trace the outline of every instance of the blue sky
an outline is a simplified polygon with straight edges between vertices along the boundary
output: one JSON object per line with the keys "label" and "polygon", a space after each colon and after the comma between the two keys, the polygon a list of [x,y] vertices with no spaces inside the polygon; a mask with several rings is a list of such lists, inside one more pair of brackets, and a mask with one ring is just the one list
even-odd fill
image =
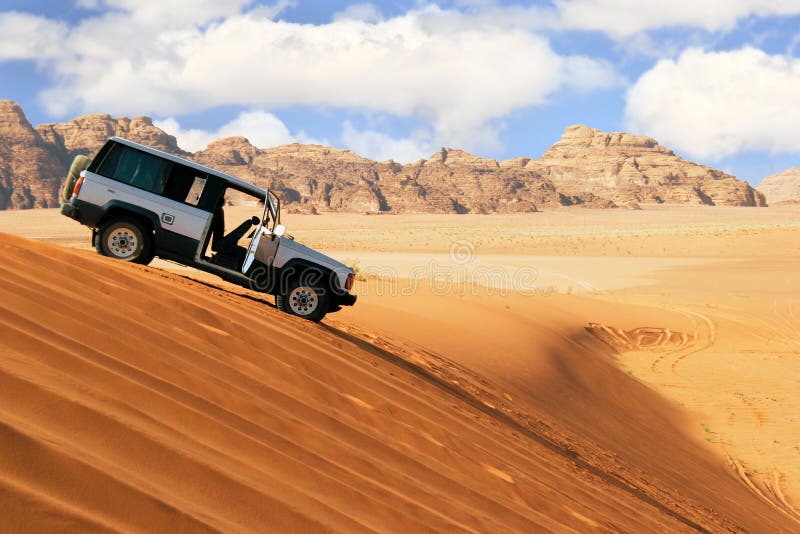
{"label": "blue sky", "polygon": [[755,184],[769,174],[800,165],[800,23],[800,0],[716,2],[680,0],[559,0],[536,2],[477,0],[364,2],[307,0],[64,0],[0,0],[0,97],[20,102],[32,124],[66,120],[81,114],[150,115],[188,150],[202,149],[208,141],[223,135],[245,135],[259,147],[295,141],[323,143],[348,148],[371,158],[413,161],[447,145],[497,159],[521,156],[537,157],[559,138],[564,127],[582,122],[598,129],[651,135],[686,158],[721,168]]}

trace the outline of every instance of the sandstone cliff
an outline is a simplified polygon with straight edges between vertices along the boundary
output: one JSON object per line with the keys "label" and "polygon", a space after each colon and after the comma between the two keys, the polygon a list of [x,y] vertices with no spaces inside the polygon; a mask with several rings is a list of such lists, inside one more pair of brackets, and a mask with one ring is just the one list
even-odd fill
{"label": "sandstone cliff", "polygon": [[102,146],[109,137],[116,136],[125,138],[154,148],[183,156],[190,155],[178,147],[175,137],[167,134],[153,125],[151,117],[138,117],[131,119],[125,117],[113,118],[108,114],[93,114],[79,117],[64,123],[53,123],[38,125],[36,129],[42,138],[55,148],[68,165],[77,154],[92,156]]}
{"label": "sandstone cliff", "polygon": [[211,143],[205,150],[192,154],[182,151],[174,138],[153,125],[150,117],[114,118],[107,114],[88,115],[63,123],[44,124],[33,129],[16,103],[0,100],[0,209],[57,206],[57,191],[75,154],[94,154],[109,136],[119,136],[197,161],[278,192],[289,210],[302,212],[333,211],[356,212],[481,213],[529,212],[560,205],[579,205],[602,208],[651,202],[666,203],[749,206],[765,206],[764,195],[730,175],[680,158],[651,138],[620,133],[609,134],[584,126],[571,126],[540,160],[523,157],[500,162],[445,148],[425,159],[404,165],[392,161],[376,162],[345,150],[315,145],[292,144],[271,148],[257,148],[243,137],[224,138]]}
{"label": "sandstone cliff", "polygon": [[0,209],[18,209],[38,207],[58,207],[58,190],[65,176],[65,171],[58,152],[49,143],[45,142],[27,120],[22,110],[16,103],[0,99]]}
{"label": "sandstone cliff", "polygon": [[278,191],[286,203],[301,211],[324,210],[359,212],[401,212],[479,213],[535,211],[537,205],[557,205],[561,203],[559,195],[548,181],[542,179],[538,173],[521,169],[502,169],[496,161],[479,158],[458,150],[443,150],[427,159],[405,166],[392,161],[376,162],[359,156],[349,151],[314,145],[293,144],[267,149],[254,148],[244,137],[221,139],[194,155],[195,160]]}
{"label": "sandstone cliff", "polygon": [[551,180],[558,190],[567,195],[579,195],[588,193],[619,203],[647,202],[741,206],[766,206],[765,197],[746,183],[721,171],[682,159],[652,138],[621,133],[610,134],[581,125],[568,127],[561,139],[546,152],[540,160],[531,160],[524,167],[538,170]]}
{"label": "sandstone cliff", "polygon": [[285,204],[308,211],[319,208],[327,210],[364,212],[386,210],[380,200],[380,190],[375,183],[377,178],[375,169],[379,164],[348,151],[313,145],[292,144],[268,149],[258,149],[242,137],[233,137],[219,140],[210,144],[207,149],[193,155],[196,161],[277,191]]}
{"label": "sandstone cliff", "polygon": [[766,177],[756,189],[764,194],[767,200],[770,204],[789,203],[800,203],[800,167],[794,167],[781,172]]}

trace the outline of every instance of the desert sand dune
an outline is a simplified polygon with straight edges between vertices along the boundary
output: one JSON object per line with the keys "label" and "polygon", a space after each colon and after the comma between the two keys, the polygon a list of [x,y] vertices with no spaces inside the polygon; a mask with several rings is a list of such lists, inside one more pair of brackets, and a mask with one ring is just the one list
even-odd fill
{"label": "desert sand dune", "polygon": [[[646,487],[675,489],[674,493],[661,494],[660,499],[693,499],[719,511],[732,499],[740,503],[749,499],[739,492],[748,490],[782,515],[788,531],[798,516],[789,499],[779,493],[788,480],[763,491],[749,480],[735,481],[742,474],[733,455],[739,454],[739,447],[730,447],[730,456],[720,455],[716,443],[703,442],[703,433],[692,413],[655,393],[636,377],[646,374],[636,366],[671,356],[669,364],[685,359],[715,343],[702,328],[706,323],[687,312],[669,311],[655,307],[564,295],[547,298],[481,295],[454,299],[422,291],[408,297],[399,296],[361,301],[359,307],[347,312],[347,322],[404,345],[418,344],[417,353],[431,369],[456,363],[474,371],[476,388],[490,391],[486,402],[516,412],[556,435],[553,439],[576,447],[582,457],[593,457],[604,463],[606,471],[624,470],[616,476],[642,481]],[[759,379],[773,375],[765,384],[782,386],[774,395],[784,395],[786,411],[774,414],[781,434],[768,434],[784,438],[784,458],[772,455],[759,459],[797,477],[796,461],[785,456],[796,441],[797,425],[788,422],[789,411],[798,407],[793,394],[797,373],[776,378],[774,368],[743,384],[723,381],[713,368],[731,364],[720,359],[705,360],[705,353],[693,374],[677,380],[674,376],[665,381],[667,388],[680,381],[691,399],[679,397],[683,405],[700,410],[705,402],[717,402],[726,397],[725,386],[759,389]],[[629,331],[588,322],[585,317],[606,317],[620,324],[658,324],[666,327],[639,327]],[[732,428],[742,438],[758,431],[747,425]],[[738,497],[722,496],[712,486],[739,493]],[[752,514],[733,511],[742,526]],[[712,373],[695,392],[698,377]],[[763,528],[756,519],[747,529],[757,531]],[[629,377],[624,368],[636,368]],[[658,375],[644,379],[658,382]],[[424,356],[430,350],[438,357]],[[328,322],[345,322],[336,317]],[[450,361],[442,364],[441,354]],[[767,442],[766,435],[755,439]]]}
{"label": "desert sand dune", "polygon": [[[44,243],[64,243],[87,249],[86,229],[65,226],[55,212],[0,213],[0,228],[36,237],[41,243],[1,235],[0,298],[0,517],[10,530],[258,530],[551,531],[797,531],[798,355],[800,307],[794,270],[796,220],[781,214],[749,219],[732,211],[722,215],[727,231],[701,211],[654,212],[655,223],[628,230],[630,222],[601,212],[592,231],[564,224],[579,211],[538,227],[544,242],[533,244],[521,218],[464,218],[463,235],[479,240],[493,220],[518,232],[516,246],[530,256],[502,258],[504,244],[490,241],[476,250],[509,269],[565,249],[546,268],[569,275],[548,291],[500,296],[485,289],[441,295],[421,282],[411,294],[379,293],[375,276],[359,284],[360,303],[315,325],[277,313],[269,299],[161,261],[148,268],[114,263],[85,251],[72,251]],[[432,235],[420,249],[438,253],[457,228],[442,228],[441,222],[355,216],[345,231],[335,233],[328,218],[302,218],[295,235],[375,261],[392,260],[391,225],[417,233],[397,240],[395,252]],[[762,251],[740,257],[757,243],[785,243],[768,256]],[[635,248],[632,261],[599,244]],[[659,233],[663,246],[642,243],[643,233]],[[599,270],[590,259],[595,252],[607,261]],[[573,283],[592,290],[571,296]],[[366,224],[374,225],[374,241],[364,234]]]}
{"label": "desert sand dune", "polygon": [[265,307],[162,272],[129,266],[3,236],[3,300],[0,311],[4,356],[0,373],[2,402],[3,515],[9,528],[99,528],[144,530],[261,529],[421,530],[582,529],[588,524],[626,524],[633,528],[673,528],[694,523],[693,510],[672,511],[671,503],[650,507],[629,492],[577,471],[570,459],[522,436],[448,392],[318,326],[291,320]]}

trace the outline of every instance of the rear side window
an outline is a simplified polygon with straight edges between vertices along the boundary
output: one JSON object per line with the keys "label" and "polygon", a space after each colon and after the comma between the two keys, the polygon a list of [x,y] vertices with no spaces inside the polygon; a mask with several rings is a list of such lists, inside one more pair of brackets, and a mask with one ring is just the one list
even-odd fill
{"label": "rear side window", "polygon": [[112,147],[97,169],[97,174],[158,194],[162,194],[172,166],[172,162],[118,143]]}
{"label": "rear side window", "polygon": [[206,174],[187,166],[179,164],[174,164],[169,175],[163,194],[167,198],[193,206],[198,206],[205,192],[207,180]]}
{"label": "rear side window", "polygon": [[87,170],[92,173],[98,173],[98,169],[112,149],[117,145],[114,141],[107,141],[101,148],[92,160]]}

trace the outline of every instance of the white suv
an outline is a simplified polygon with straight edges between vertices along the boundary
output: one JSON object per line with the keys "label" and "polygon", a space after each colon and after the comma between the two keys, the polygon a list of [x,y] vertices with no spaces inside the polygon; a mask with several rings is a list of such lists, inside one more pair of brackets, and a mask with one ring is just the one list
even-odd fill
{"label": "white suv", "polygon": [[[327,313],[355,303],[356,297],[351,294],[355,273],[350,267],[294,241],[280,222],[280,201],[272,192],[205,166],[120,138],[111,137],[92,160],[84,156],[76,156],[65,185],[61,213],[93,229],[93,243],[99,254],[126,261],[147,264],[156,256],[212,273],[230,282],[275,295],[277,307],[285,312],[319,322]],[[254,214],[225,235],[225,198],[237,197],[241,205],[251,205]],[[247,247],[237,244],[248,236]]]}

